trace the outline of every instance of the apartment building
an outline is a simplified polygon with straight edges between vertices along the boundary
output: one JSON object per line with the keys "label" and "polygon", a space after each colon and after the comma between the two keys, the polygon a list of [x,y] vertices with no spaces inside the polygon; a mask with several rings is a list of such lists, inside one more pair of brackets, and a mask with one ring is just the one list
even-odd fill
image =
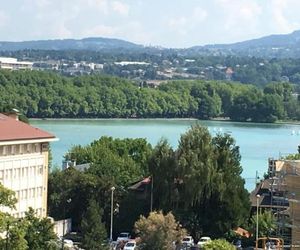
{"label": "apartment building", "polygon": [[31,126],[18,120],[18,116],[12,117],[2,114],[0,114],[0,181],[5,187],[14,191],[18,201],[15,209],[10,209],[6,207],[0,207],[1,211],[10,213],[17,218],[25,217],[25,213],[31,206],[35,211],[37,216],[42,217],[47,216],[47,196],[48,174],[48,165],[49,143],[58,140],[54,135]]}
{"label": "apartment building", "polygon": [[0,57],[0,69],[20,70],[31,70],[33,65],[33,63],[31,62],[19,61],[15,58],[4,57]]}

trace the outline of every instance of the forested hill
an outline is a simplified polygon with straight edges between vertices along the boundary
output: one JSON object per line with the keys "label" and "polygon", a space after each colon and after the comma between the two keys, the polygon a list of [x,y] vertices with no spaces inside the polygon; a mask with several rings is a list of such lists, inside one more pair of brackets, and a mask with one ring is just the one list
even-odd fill
{"label": "forested hill", "polygon": [[214,44],[203,46],[195,46],[187,50],[192,53],[193,52],[210,54],[214,53],[214,54],[218,53],[225,55],[232,55],[261,57],[278,58],[300,58],[300,30],[297,30],[289,34],[280,34],[265,36],[260,38],[248,40],[240,42],[229,44]]}
{"label": "forested hill", "polygon": [[51,118],[191,118],[207,119],[218,117],[228,117],[233,120],[240,121],[273,122],[279,119],[287,119],[300,120],[300,108],[298,100],[293,94],[293,86],[286,83],[276,83],[268,85],[262,90],[252,85],[211,81],[176,81],[165,84],[156,89],[148,88],[140,88],[135,84],[127,80],[115,77],[96,75],[68,78],[52,73],[33,71],[0,71],[0,111],[6,111],[16,107],[28,117]]}
{"label": "forested hill", "polygon": [[94,51],[116,49],[134,49],[143,48],[143,46],[139,45],[126,41],[118,39],[102,38],[86,38],[82,39],[64,39],[46,40],[26,41],[18,42],[0,41],[0,51],[11,51],[28,49],[51,50],[90,50]]}

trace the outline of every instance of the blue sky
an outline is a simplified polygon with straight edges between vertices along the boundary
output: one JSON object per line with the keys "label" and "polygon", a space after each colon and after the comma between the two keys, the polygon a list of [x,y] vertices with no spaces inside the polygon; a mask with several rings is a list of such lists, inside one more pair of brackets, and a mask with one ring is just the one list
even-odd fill
{"label": "blue sky", "polygon": [[300,28],[300,16],[298,12],[300,8],[300,0],[9,0],[0,0],[0,41],[16,41],[46,39],[63,38],[106,37],[119,38],[145,45],[158,45],[166,47],[188,47],[196,45],[219,43],[228,43],[246,40],[272,34],[289,33]]}

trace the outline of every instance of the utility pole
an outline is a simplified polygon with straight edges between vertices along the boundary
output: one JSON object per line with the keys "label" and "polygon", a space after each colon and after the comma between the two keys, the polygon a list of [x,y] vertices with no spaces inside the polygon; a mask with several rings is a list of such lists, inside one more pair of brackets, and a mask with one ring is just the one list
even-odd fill
{"label": "utility pole", "polygon": [[258,171],[256,171],[255,184],[255,189],[258,183],[258,177],[259,179],[258,175]]}
{"label": "utility pole", "polygon": [[150,205],[150,212],[154,211],[153,210],[153,184],[154,186],[153,182],[154,184],[153,178],[153,174],[151,177],[151,190]]}
{"label": "utility pole", "polygon": [[114,241],[113,240],[113,211],[114,213],[113,209],[114,207],[113,203],[114,205],[113,199],[114,197],[114,193],[115,187],[111,187],[111,216],[110,231],[110,242]]}
{"label": "utility pole", "polygon": [[256,244],[258,244],[258,221],[259,215],[258,217],[259,207],[259,200],[260,196],[258,193],[256,196],[257,205],[256,203],[257,209],[256,214],[257,212],[256,217]]}

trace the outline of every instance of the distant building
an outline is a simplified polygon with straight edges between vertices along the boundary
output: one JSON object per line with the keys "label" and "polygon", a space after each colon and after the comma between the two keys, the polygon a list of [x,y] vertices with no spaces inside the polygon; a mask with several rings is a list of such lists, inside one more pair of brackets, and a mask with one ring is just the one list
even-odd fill
{"label": "distant building", "polygon": [[12,117],[2,114],[0,114],[0,182],[7,188],[14,191],[18,201],[15,209],[11,209],[4,207],[0,207],[1,211],[9,213],[15,217],[18,218],[24,217],[29,207],[32,207],[39,217],[46,217],[47,213],[48,162],[49,146],[49,142],[58,140],[54,135],[31,126],[18,120],[18,116]]}
{"label": "distant building", "polygon": [[259,183],[254,191],[250,195],[250,199],[252,206],[252,212],[256,211],[258,205],[261,210],[268,210],[272,212],[276,219],[277,227],[276,232],[274,232],[274,236],[279,236],[284,239],[285,243],[295,245],[293,246],[300,245],[300,160],[281,160],[269,159],[268,174],[268,178]]}
{"label": "distant building", "polygon": [[15,58],[4,57],[0,57],[0,69],[20,70],[32,70],[33,63],[31,62],[19,61]]}
{"label": "distant building", "polygon": [[234,72],[232,68],[230,67],[228,67],[225,72],[226,76],[227,81],[228,80],[231,80],[232,78],[232,76]]}

